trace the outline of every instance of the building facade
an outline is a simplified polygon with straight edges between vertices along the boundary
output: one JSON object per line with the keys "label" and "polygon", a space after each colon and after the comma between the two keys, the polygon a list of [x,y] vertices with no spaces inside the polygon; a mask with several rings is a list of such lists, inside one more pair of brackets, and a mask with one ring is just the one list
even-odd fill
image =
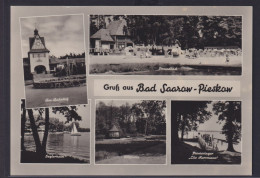
{"label": "building facade", "polygon": [[68,69],[71,75],[78,74],[86,74],[85,57],[81,56],[82,57],[68,56],[65,60],[64,58],[62,59],[52,56],[49,55],[50,51],[46,48],[45,41],[44,37],[41,37],[37,29],[35,29],[34,32],[34,36],[29,38],[29,45],[28,58],[23,58],[24,75],[24,79],[27,80],[32,80],[34,74],[54,74],[63,69],[66,68]]}
{"label": "building facade", "polygon": [[123,19],[121,20],[113,21],[109,23],[107,27],[99,30],[94,34],[90,37],[90,46],[91,48],[96,50],[97,51],[108,50],[123,49],[128,46],[134,46],[134,43],[131,41],[130,36],[129,30],[128,30],[126,21]]}
{"label": "building facade", "polygon": [[46,48],[45,43],[44,37],[40,37],[40,36],[37,29],[35,29],[34,32],[34,37],[30,37],[29,40],[29,45],[30,49],[28,53],[28,57],[30,61],[30,72],[33,73],[37,73],[37,74],[46,72],[48,73],[50,72],[49,61],[49,53],[50,51]]}
{"label": "building facade", "polygon": [[114,124],[113,126],[109,131],[109,138],[120,138],[120,131]]}

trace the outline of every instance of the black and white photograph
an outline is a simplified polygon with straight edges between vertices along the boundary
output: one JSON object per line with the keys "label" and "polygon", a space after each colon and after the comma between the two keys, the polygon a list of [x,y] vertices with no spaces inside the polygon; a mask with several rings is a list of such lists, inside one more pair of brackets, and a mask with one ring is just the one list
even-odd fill
{"label": "black and white photograph", "polygon": [[242,150],[241,141],[242,137],[241,128],[241,101],[171,101],[171,163],[174,164],[241,164],[241,156]]}
{"label": "black and white photograph", "polygon": [[95,164],[166,164],[166,115],[165,117],[166,109],[166,102],[162,100],[96,100],[95,145]]}
{"label": "black and white photograph", "polygon": [[20,163],[77,163],[90,164],[90,109],[89,105],[79,105],[47,108],[25,109],[25,101],[23,98],[21,101],[21,150]]}
{"label": "black and white photograph", "polygon": [[20,18],[22,55],[24,75],[26,106],[28,108],[57,106],[81,104],[87,104],[86,70],[85,51],[84,18],[82,14],[80,15],[65,15],[55,16],[33,17],[28,17]]}
{"label": "black and white photograph", "polygon": [[90,15],[89,73],[93,75],[241,75],[242,71],[242,16],[188,16],[160,15]]}

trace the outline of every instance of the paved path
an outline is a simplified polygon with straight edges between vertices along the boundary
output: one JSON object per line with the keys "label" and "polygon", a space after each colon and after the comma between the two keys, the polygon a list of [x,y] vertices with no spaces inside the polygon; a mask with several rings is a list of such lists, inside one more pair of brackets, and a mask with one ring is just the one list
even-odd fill
{"label": "paved path", "polygon": [[33,85],[27,85],[26,87],[25,85],[26,101],[26,107],[29,108],[41,107],[56,106],[68,105],[83,104],[87,104],[87,90],[86,86],[74,87],[66,88],[62,88],[42,89],[37,89],[33,88]]}

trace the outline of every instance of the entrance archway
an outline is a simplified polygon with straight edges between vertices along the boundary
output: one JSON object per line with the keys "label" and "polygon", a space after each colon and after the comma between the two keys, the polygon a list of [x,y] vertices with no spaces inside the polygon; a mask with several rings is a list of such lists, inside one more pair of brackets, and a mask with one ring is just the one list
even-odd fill
{"label": "entrance archway", "polygon": [[47,72],[46,71],[46,67],[42,65],[39,65],[34,68],[35,73],[40,74]]}

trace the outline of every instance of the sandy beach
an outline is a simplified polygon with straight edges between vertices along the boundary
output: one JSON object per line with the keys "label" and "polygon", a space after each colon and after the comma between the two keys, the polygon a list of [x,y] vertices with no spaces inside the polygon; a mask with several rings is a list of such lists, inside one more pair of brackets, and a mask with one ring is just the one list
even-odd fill
{"label": "sandy beach", "polygon": [[166,155],[162,156],[137,156],[126,155],[122,156],[117,156],[110,158],[98,161],[96,161],[96,164],[166,164]]}

